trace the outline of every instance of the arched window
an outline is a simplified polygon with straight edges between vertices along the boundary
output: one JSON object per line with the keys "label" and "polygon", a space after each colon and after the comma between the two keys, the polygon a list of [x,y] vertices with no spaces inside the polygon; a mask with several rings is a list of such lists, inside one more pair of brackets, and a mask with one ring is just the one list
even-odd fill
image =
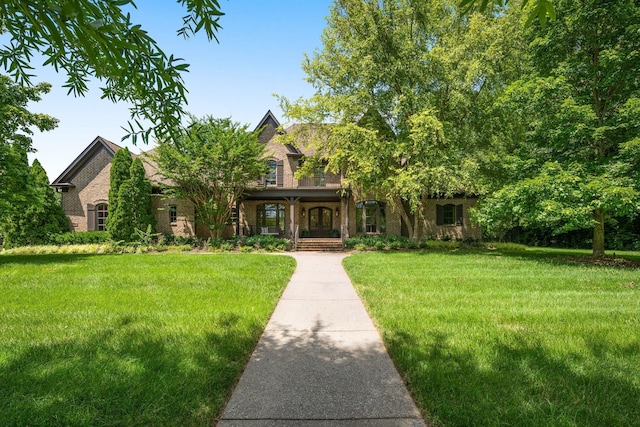
{"label": "arched window", "polygon": [[266,177],[265,184],[268,186],[276,186],[277,184],[277,162],[274,160],[268,160],[267,164],[268,166],[268,171]]}
{"label": "arched window", "polygon": [[373,200],[367,201],[356,203],[356,231],[360,233],[384,234],[386,231],[385,203]]}
{"label": "arched window", "polygon": [[96,222],[95,221],[97,231],[106,231],[106,222],[108,214],[108,207],[106,203],[100,203],[102,204],[97,204],[95,208]]}
{"label": "arched window", "polygon": [[258,223],[257,226],[258,234],[269,234],[280,235],[285,225],[285,208],[284,204],[266,204],[257,205],[257,219]]}

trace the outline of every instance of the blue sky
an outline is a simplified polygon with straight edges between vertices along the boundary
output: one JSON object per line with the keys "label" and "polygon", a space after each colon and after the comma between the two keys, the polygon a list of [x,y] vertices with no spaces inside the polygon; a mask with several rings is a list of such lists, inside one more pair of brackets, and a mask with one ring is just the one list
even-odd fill
{"label": "blue sky", "polygon": [[[314,89],[305,81],[301,66],[305,53],[310,55],[321,46],[321,33],[325,26],[331,0],[219,0],[225,15],[221,19],[222,29],[218,35],[220,43],[208,42],[205,35],[201,34],[186,40],[175,35],[185,11],[175,0],[136,0],[138,9],[132,13],[133,20],[142,25],[167,53],[183,58],[190,64],[190,72],[185,75],[189,104],[186,109],[197,116],[231,117],[235,121],[255,127],[269,108],[282,123],[286,123],[274,94],[283,95],[291,99],[310,96]],[[36,153],[29,157],[39,159],[51,180],[55,179],[82,151],[98,135],[137,152],[152,148],[140,142],[136,148],[129,141],[119,142],[125,132],[120,128],[126,125],[129,115],[128,104],[116,104],[100,99],[99,83],[95,84],[85,97],[77,98],[67,94],[62,86],[66,76],[57,73],[51,68],[41,68],[35,62],[37,81],[48,81],[54,86],[41,102],[30,104],[30,111],[49,114],[61,120],[58,128],[51,132],[37,133],[33,137]]]}

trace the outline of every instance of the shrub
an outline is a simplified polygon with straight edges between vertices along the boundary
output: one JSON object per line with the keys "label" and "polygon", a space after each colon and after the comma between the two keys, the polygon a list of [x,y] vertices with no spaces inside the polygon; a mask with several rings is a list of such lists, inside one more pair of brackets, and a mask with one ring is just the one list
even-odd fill
{"label": "shrub", "polygon": [[368,249],[385,250],[414,249],[418,247],[418,244],[410,240],[409,238],[401,236],[394,236],[378,235],[376,236],[367,235],[363,236],[358,236],[346,239],[345,240],[345,247],[349,249],[364,250]]}
{"label": "shrub", "polygon": [[287,250],[290,246],[290,242],[288,239],[280,238],[274,236],[268,235],[256,235],[248,237],[243,241],[239,241],[240,249],[244,247],[251,247],[257,249],[263,249],[267,251],[283,251]]}
{"label": "shrub", "polygon": [[233,243],[229,242],[225,242],[220,245],[220,250],[225,252],[229,252],[235,250],[235,246]]}
{"label": "shrub", "polygon": [[53,245],[72,245],[95,244],[107,243],[111,240],[110,235],[107,233],[99,231],[89,231],[85,232],[69,232],[58,234],[49,234],[46,240],[46,244]]}
{"label": "shrub", "polygon": [[2,254],[30,255],[57,254],[115,254],[122,253],[126,251],[135,251],[135,247],[130,247],[118,246],[111,243],[105,243],[101,244],[84,244],[54,245],[24,246],[2,251]]}
{"label": "shrub", "polygon": [[148,246],[158,242],[161,233],[157,233],[153,232],[153,228],[151,224],[148,224],[146,231],[143,231],[137,228],[135,230],[135,234],[137,239],[136,242],[141,245]]}
{"label": "shrub", "polygon": [[162,243],[169,245],[175,245],[179,246],[186,245],[190,246],[190,248],[199,248],[204,246],[204,242],[196,236],[178,236],[171,234],[164,234],[162,239]]}

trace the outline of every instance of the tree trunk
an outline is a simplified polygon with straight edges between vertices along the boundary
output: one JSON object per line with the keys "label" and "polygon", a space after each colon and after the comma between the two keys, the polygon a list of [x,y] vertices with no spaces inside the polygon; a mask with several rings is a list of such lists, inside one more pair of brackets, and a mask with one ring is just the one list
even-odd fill
{"label": "tree trunk", "polygon": [[604,223],[605,215],[604,210],[600,209],[596,209],[593,214],[595,223],[594,225],[593,244],[593,250],[592,254],[594,258],[599,258],[605,256],[605,236]]}
{"label": "tree trunk", "polygon": [[422,238],[423,232],[422,221],[422,217],[420,212],[419,211],[414,213],[414,234],[411,240],[416,243],[420,241]]}
{"label": "tree trunk", "polygon": [[394,199],[394,205],[400,214],[401,218],[401,221],[403,221],[407,227],[408,233],[411,239],[414,240],[415,236],[414,235],[414,228],[404,206],[399,198]]}

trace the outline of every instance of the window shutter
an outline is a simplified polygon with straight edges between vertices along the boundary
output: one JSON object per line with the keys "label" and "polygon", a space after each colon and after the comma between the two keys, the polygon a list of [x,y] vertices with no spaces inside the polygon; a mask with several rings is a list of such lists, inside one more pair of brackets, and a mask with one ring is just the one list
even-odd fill
{"label": "window shutter", "polygon": [[87,231],[95,231],[95,206],[92,204],[87,204]]}
{"label": "window shutter", "polygon": [[436,205],[436,225],[441,226],[439,225],[444,225],[444,210],[442,205]]}
{"label": "window shutter", "polygon": [[284,161],[280,160],[276,162],[276,185],[279,187],[283,187],[283,181]]}
{"label": "window shutter", "polygon": [[456,206],[456,225],[463,225],[463,205],[461,204],[457,205]]}

